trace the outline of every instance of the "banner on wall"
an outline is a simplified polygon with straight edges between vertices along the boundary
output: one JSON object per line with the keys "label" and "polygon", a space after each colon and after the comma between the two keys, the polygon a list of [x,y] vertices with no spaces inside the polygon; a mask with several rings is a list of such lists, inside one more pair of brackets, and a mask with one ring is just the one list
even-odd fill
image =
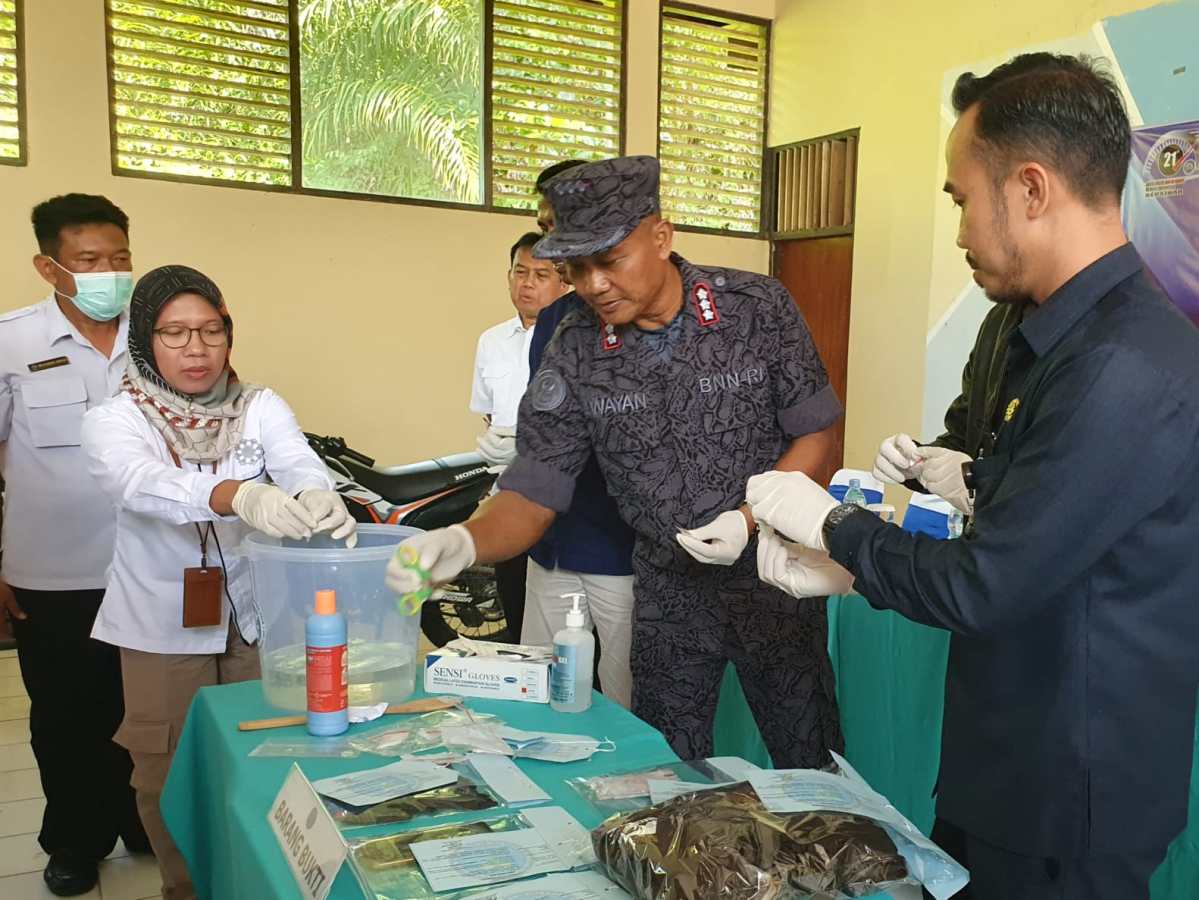
{"label": "banner on wall", "polygon": [[1123,200],[1123,217],[1127,232],[1151,271],[1167,294],[1194,323],[1199,324],[1199,121],[1133,129],[1129,176]]}

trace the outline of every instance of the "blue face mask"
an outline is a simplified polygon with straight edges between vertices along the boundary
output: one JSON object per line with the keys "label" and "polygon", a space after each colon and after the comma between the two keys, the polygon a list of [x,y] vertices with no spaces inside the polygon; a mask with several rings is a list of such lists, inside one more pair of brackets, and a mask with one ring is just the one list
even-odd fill
{"label": "blue face mask", "polygon": [[117,317],[128,307],[133,289],[132,273],[126,272],[109,272],[79,273],[71,272],[51,257],[52,262],[65,272],[73,276],[76,286],[76,294],[71,297],[61,295],[72,301],[79,310],[91,319],[102,322],[109,321]]}

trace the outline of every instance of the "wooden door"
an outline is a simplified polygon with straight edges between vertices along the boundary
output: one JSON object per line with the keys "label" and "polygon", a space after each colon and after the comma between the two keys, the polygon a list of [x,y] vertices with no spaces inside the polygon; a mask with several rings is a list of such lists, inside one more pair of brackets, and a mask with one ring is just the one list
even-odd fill
{"label": "wooden door", "polygon": [[[835,392],[844,405],[846,396],[853,241],[852,234],[819,238],[774,241],[773,265],[775,276],[786,286],[796,301],[812,334]],[[836,443],[820,483],[827,484],[834,472],[844,464],[844,417],[836,426]]]}

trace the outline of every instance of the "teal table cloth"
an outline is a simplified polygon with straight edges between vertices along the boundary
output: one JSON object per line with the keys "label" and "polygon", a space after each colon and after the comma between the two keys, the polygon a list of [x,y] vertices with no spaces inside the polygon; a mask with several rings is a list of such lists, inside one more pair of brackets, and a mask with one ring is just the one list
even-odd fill
{"label": "teal table cloth", "polygon": [[[239,721],[272,717],[281,714],[264,701],[260,681],[202,689],[193,701],[162,798],[162,808],[167,825],[189,865],[198,896],[223,900],[290,900],[298,895],[292,877],[266,816],[292,764],[288,758],[249,758],[249,753],[265,739],[304,739],[303,726],[243,733],[236,730]],[[565,764],[519,759],[520,768],[588,829],[596,826],[601,819],[564,779],[678,761],[661,734],[604,697],[596,694],[591,710],[577,714],[555,714],[544,704],[467,699],[470,709],[495,714],[517,729],[586,734],[614,741],[615,752],[597,753],[589,761]],[[296,760],[310,780],[382,765],[393,760],[366,755],[351,759],[302,759]],[[337,875],[329,897],[339,900],[360,900],[363,894],[347,863]],[[350,728],[376,729],[385,723],[376,722]]]}
{"label": "teal table cloth", "polygon": [[[237,732],[237,722],[279,714],[264,702],[259,682],[202,689],[194,700],[161,802],[167,823],[192,870],[199,896],[226,900],[294,897],[292,878],[265,816],[291,765],[291,760],[250,758],[247,754],[264,739],[302,736],[302,727],[247,733]],[[932,792],[938,766],[948,634],[870,607],[861,596],[849,595],[829,600],[829,650],[835,671],[848,759],[869,783],[926,833],[933,820]],[[573,732],[614,740],[616,752],[596,754],[590,761],[563,765],[522,759],[519,766],[586,827],[594,827],[600,819],[563,781],[568,778],[677,760],[659,733],[598,694],[591,710],[574,716],[555,714],[545,705],[470,699],[470,708],[496,714],[517,729]],[[1174,842],[1151,884],[1151,900],[1195,900],[1199,889],[1199,742],[1191,785],[1189,826]],[[736,755],[767,767],[771,763],[731,666],[722,685],[716,723],[715,755]],[[303,759],[298,762],[311,780],[384,763],[384,759],[365,756],[350,760]],[[361,898],[361,892],[347,865],[336,879],[331,898]]]}

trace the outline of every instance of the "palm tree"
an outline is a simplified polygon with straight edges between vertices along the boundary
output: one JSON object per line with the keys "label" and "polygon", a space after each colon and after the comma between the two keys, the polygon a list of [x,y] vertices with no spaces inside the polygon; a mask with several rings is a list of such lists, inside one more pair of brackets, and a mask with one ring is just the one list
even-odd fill
{"label": "palm tree", "polygon": [[304,185],[310,187],[464,202],[480,201],[480,151],[482,140],[482,3],[478,0],[304,0],[299,11],[304,161]]}

